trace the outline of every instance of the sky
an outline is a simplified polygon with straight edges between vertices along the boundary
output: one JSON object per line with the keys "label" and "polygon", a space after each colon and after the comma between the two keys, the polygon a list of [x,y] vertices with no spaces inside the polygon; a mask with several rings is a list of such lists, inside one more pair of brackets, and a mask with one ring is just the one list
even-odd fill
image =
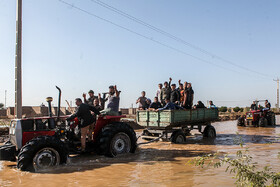
{"label": "sky", "polygon": [[[59,86],[62,90],[62,105],[66,106],[65,100],[73,101],[84,93],[91,89],[98,93],[107,92],[110,85],[117,85],[121,93],[121,100],[120,107],[136,106],[135,102],[143,90],[147,93],[147,98],[154,98],[158,83],[162,83],[172,77],[174,84],[179,80],[191,82],[195,93],[195,102],[200,100],[206,104],[208,100],[213,100],[217,106],[249,106],[254,99],[268,99],[274,107],[276,100],[276,84],[273,80],[280,76],[280,10],[280,1],[276,0],[228,0],[140,0],[64,0],[68,5],[58,0],[23,0],[23,39],[22,62],[23,106],[37,106],[45,102],[45,97],[52,96],[56,106],[58,94],[55,85]],[[14,89],[15,85],[14,76],[16,28],[16,0],[0,0],[0,102],[4,103],[5,91],[7,89],[7,106],[14,106]],[[175,40],[140,24],[100,5],[100,2],[115,8],[177,38]]]}

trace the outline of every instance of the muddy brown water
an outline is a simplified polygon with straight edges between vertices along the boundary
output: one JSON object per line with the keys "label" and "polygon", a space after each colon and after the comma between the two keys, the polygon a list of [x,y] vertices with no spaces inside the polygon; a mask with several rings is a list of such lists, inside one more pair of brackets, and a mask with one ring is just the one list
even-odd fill
{"label": "muddy brown water", "polygon": [[[270,128],[236,127],[236,121],[219,122],[214,123],[217,133],[217,138],[213,141],[205,140],[198,132],[192,131],[196,134],[188,138],[188,143],[179,145],[168,142],[156,142],[139,147],[135,154],[129,154],[113,158],[109,158],[93,154],[87,155],[72,155],[68,164],[42,173],[36,173],[22,172],[16,169],[16,162],[0,162],[0,186],[61,186],[206,186],[235,186],[231,174],[226,173],[224,168],[212,169],[214,168],[202,168],[187,164],[187,162],[197,156],[219,151],[220,152],[234,154],[241,147],[235,143],[239,135],[249,149],[251,154],[260,166],[271,165],[275,171],[280,171],[280,159],[278,159],[279,143],[275,142],[278,139],[280,132],[280,116],[277,116],[277,124],[279,125],[274,128]],[[140,129],[136,134],[140,134]],[[237,136],[236,132],[240,133]]]}

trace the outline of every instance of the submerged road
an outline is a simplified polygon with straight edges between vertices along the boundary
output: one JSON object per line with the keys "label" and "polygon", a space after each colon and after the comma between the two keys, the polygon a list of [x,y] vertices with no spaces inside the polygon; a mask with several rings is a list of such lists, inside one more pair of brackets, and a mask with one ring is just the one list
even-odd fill
{"label": "submerged road", "polygon": [[278,140],[280,132],[280,116],[277,116],[277,124],[279,125],[274,128],[270,128],[236,127],[236,121],[219,122],[214,123],[217,133],[217,138],[212,141],[204,139],[199,133],[194,131],[194,135],[189,137],[186,144],[172,144],[169,142],[156,142],[146,145],[140,147],[135,154],[129,154],[113,158],[109,158],[93,154],[89,155],[72,156],[68,164],[43,173],[34,173],[22,172],[16,169],[15,162],[0,162],[0,186],[78,186],[206,186],[235,186],[231,174],[225,172],[225,168],[220,168],[216,169],[210,168],[202,168],[187,164],[190,159],[209,153],[218,152],[233,154],[242,148],[235,142],[240,136],[244,142],[246,147],[249,147],[250,153],[261,166],[271,165],[275,171],[280,171],[280,159],[278,158],[279,146]]}

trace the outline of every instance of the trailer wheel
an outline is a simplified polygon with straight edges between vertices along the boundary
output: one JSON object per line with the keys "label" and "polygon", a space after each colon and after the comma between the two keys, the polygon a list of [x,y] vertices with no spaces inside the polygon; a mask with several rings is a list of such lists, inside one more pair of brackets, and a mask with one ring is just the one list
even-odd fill
{"label": "trailer wheel", "polygon": [[267,127],[268,123],[267,119],[265,117],[261,117],[259,120],[258,125],[260,127]]}
{"label": "trailer wheel", "polygon": [[6,144],[0,147],[0,160],[11,161],[16,161],[16,147],[14,145]]}
{"label": "trailer wheel", "polygon": [[107,125],[102,129],[102,131],[99,136],[97,142],[97,146],[96,144],[99,153],[106,155],[104,156],[114,157],[120,154],[130,153],[134,153],[136,149],[136,140],[137,142],[136,134],[133,129],[132,127],[125,123],[120,122]]}
{"label": "trailer wheel", "polygon": [[178,130],[178,131],[173,132],[171,136],[171,142],[177,144],[181,144],[185,142],[186,142],[186,136],[183,132],[182,130]]}
{"label": "trailer wheel", "polygon": [[62,164],[66,163],[67,161],[69,151],[68,150],[67,146],[62,141],[55,137],[51,136],[40,136],[29,141],[26,145],[22,147],[18,156],[18,159],[17,166],[20,170],[25,171],[32,171],[30,172],[38,171]]}
{"label": "trailer wheel", "polygon": [[211,125],[207,125],[204,130],[203,133],[203,137],[208,138],[215,138],[216,136],[216,132],[215,128]]}

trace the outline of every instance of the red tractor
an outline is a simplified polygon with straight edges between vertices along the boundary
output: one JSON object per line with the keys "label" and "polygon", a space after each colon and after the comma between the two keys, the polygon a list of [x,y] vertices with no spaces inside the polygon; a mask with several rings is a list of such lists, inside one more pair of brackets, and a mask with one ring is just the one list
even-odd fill
{"label": "red tractor", "polygon": [[[66,119],[69,116],[60,116],[60,106],[61,90],[57,87],[59,91],[59,99],[58,103],[57,116],[52,116],[51,104],[52,98],[50,97],[46,99],[49,105],[49,117],[42,117],[18,119],[12,120],[9,131],[9,141],[0,147],[0,160],[17,161],[17,166],[20,170],[27,171],[37,171],[62,164],[66,164],[69,154],[77,154],[80,146],[80,138],[79,121],[76,117],[73,121],[67,122]],[[92,151],[106,156],[113,157],[119,154],[129,153],[134,153],[137,146],[137,140],[136,135],[132,127],[125,123],[120,121],[120,119],[126,116],[121,115],[117,116],[110,116],[99,116],[95,126],[92,142],[87,143],[87,151],[91,152]]]}
{"label": "red tractor", "polygon": [[[273,112],[268,108],[260,108],[256,107],[256,108],[252,110],[252,109],[248,112],[246,112],[246,116],[240,116],[242,117],[238,118],[237,123],[238,126],[249,126],[260,127],[275,126],[276,124],[275,113]],[[258,103],[261,101],[255,101],[256,104],[254,105],[258,106]]]}

